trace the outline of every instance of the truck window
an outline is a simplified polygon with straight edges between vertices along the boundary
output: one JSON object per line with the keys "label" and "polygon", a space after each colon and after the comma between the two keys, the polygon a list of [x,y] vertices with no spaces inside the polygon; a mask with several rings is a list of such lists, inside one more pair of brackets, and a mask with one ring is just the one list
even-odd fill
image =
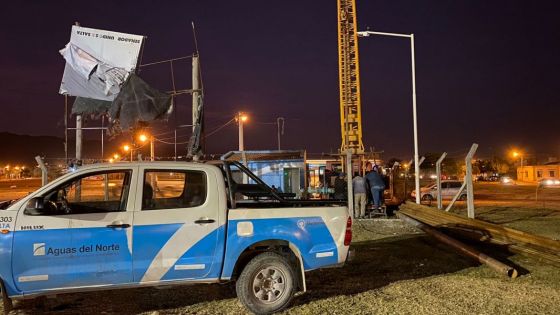
{"label": "truck window", "polygon": [[73,179],[63,184],[46,194],[45,200],[49,202],[50,212],[57,215],[72,214],[99,213],[121,211],[126,211],[126,203],[131,171],[112,171],[91,173],[81,177]]}
{"label": "truck window", "polygon": [[206,174],[201,171],[163,170],[145,170],[144,179],[142,201],[142,210],[154,210],[169,209],[188,208],[200,206],[206,201],[207,195],[207,187]]}

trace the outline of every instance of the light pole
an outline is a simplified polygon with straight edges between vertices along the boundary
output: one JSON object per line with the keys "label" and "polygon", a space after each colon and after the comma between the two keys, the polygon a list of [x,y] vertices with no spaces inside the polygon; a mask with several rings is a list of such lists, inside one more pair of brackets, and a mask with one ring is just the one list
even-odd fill
{"label": "light pole", "polygon": [[143,143],[144,143],[149,140],[150,142],[150,160],[153,161],[155,160],[155,143],[154,145],[155,140],[154,136],[150,135],[147,135],[143,133],[138,136],[138,140]]}
{"label": "light pole", "polygon": [[515,158],[519,157],[520,159],[521,178],[521,181],[524,181],[524,173],[525,173],[523,169],[523,157],[522,153],[515,151],[514,151],[512,155],[513,155],[514,159]]}
{"label": "light pole", "polygon": [[123,146],[123,151],[126,153],[130,152],[130,160],[132,163],[133,159],[133,150],[131,146],[127,144],[126,144],[124,145]]}
{"label": "light pole", "polygon": [[417,192],[416,197],[416,203],[420,205],[420,178],[419,174],[420,172],[419,163],[417,123],[417,114],[416,91],[415,66],[415,55],[414,34],[403,34],[382,32],[368,31],[363,31],[361,32],[357,32],[358,36],[363,37],[368,37],[371,35],[377,35],[406,38],[410,38],[411,51],[412,85],[413,124],[414,142],[414,153],[415,175],[415,186]]}
{"label": "light pole", "polygon": [[243,130],[244,122],[247,121],[248,117],[245,113],[241,112],[238,112],[237,118],[239,129],[239,151],[244,151],[244,137]]}
{"label": "light pole", "polygon": [[[281,149],[281,135],[284,135],[284,121],[285,121],[283,117],[278,117],[277,120],[277,129],[278,147],[279,152]],[[281,126],[280,124],[281,121]]]}

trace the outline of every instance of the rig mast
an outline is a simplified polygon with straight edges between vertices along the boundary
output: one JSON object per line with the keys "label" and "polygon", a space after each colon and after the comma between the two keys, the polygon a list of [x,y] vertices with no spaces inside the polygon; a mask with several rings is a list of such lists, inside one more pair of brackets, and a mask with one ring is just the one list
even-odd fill
{"label": "rig mast", "polygon": [[356,5],[355,0],[337,0],[338,18],[338,45],[339,67],[340,110],[342,143],[341,146],[341,153],[346,153],[349,149],[352,154],[364,154],[364,148],[362,140],[361,107],[360,82],[357,27],[356,16]]}

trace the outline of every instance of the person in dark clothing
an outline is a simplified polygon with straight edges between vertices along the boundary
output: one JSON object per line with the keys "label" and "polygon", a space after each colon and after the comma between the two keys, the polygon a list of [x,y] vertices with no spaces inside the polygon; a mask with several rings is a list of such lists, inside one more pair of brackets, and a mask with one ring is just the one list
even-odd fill
{"label": "person in dark clothing", "polygon": [[379,209],[381,205],[381,201],[383,196],[383,192],[385,188],[385,183],[382,177],[379,173],[379,170],[376,164],[369,173],[368,171],[366,176],[366,180],[368,181],[373,199],[374,209]]}
{"label": "person in dark clothing", "polygon": [[345,178],[345,174],[341,172],[335,180],[334,187],[334,198],[337,199],[347,199],[347,184]]}

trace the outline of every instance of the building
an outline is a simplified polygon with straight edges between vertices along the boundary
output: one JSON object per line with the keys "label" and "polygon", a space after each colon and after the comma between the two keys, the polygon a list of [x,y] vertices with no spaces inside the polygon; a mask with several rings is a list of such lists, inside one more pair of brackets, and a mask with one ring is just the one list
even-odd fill
{"label": "building", "polygon": [[541,165],[529,166],[517,167],[517,180],[525,182],[537,182],[544,179],[560,179],[560,162],[552,162]]}

